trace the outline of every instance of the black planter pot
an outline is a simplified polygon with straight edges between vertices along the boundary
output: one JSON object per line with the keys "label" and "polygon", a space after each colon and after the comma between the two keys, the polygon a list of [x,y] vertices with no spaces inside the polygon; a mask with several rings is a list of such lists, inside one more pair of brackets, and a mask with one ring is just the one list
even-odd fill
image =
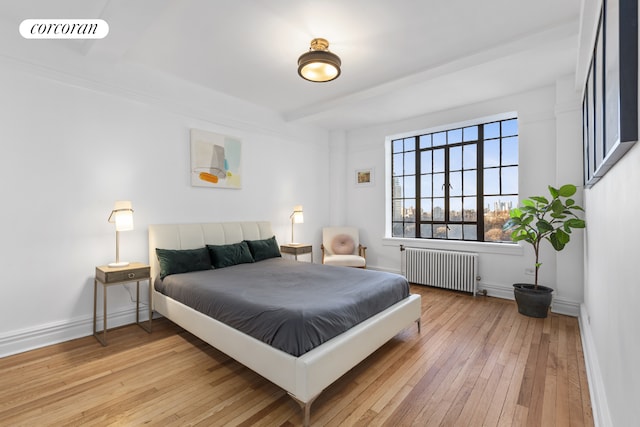
{"label": "black planter pot", "polygon": [[553,289],[544,286],[538,285],[537,290],[533,284],[526,284],[518,283],[513,285],[514,287],[514,294],[517,304],[519,313],[530,317],[541,318],[546,318],[551,304]]}

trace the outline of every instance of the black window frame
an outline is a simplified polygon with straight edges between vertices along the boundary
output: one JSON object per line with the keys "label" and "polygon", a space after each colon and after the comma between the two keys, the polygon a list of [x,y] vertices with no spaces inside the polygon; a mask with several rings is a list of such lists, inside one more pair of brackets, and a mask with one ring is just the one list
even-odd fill
{"label": "black window frame", "polygon": [[[391,139],[391,237],[463,241],[511,243],[504,233],[497,239],[486,239],[485,226],[492,211],[489,207],[485,210],[486,200],[505,198],[505,202],[501,202],[502,212],[510,210],[518,198],[518,182],[503,182],[507,173],[519,172],[518,156],[519,146],[519,125],[517,115],[510,115],[499,119],[483,121],[462,126],[454,125],[444,130],[428,131]],[[498,179],[498,193],[485,193],[485,175],[496,170]],[[485,145],[492,144],[495,152],[495,142],[498,142],[498,163],[485,164]],[[515,162],[505,162],[505,144],[515,142]],[[469,164],[465,159],[465,147],[475,147],[475,164]],[[475,187],[473,192],[468,191],[467,178],[465,172],[475,171]],[[441,151],[444,170],[434,166],[434,154]],[[452,167],[451,162],[452,151],[459,149],[459,166]],[[424,169],[422,163],[425,152],[431,157],[431,169]],[[431,182],[431,191],[422,191],[423,177],[428,175],[426,182]],[[462,187],[452,195],[452,177]],[[484,130],[497,124],[498,136]],[[452,200],[460,209],[452,220]],[[509,121],[515,121],[515,133],[507,131]],[[437,175],[442,182],[442,191],[435,188]],[[475,219],[471,218],[470,202],[475,209]],[[435,212],[442,205],[443,214],[436,217]],[[413,194],[405,194],[408,188],[414,188]],[[516,192],[504,190],[509,184]],[[444,135],[444,143],[436,143],[436,136],[440,141]],[[427,207],[429,213],[425,217],[423,207]],[[402,173],[397,173],[401,162]],[[413,181],[408,186],[406,179]],[[467,137],[467,131],[471,132],[471,136]],[[450,141],[451,134],[456,137]]]}

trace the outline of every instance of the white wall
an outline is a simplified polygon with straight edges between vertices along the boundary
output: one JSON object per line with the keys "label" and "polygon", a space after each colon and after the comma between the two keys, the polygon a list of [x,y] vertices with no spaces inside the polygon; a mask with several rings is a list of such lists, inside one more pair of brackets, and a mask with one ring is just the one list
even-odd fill
{"label": "white wall", "polygon": [[[147,226],[152,223],[251,220],[270,220],[279,243],[289,242],[289,216],[294,205],[301,204],[305,207],[305,223],[296,227],[296,238],[314,243],[319,254],[320,227],[329,222],[328,183],[317,179],[329,169],[328,133],[316,129],[292,127],[254,106],[243,106],[220,95],[200,90],[191,108],[178,107],[166,97],[160,101],[141,92],[129,97],[120,95],[128,91],[92,83],[85,89],[82,81],[70,76],[53,75],[56,81],[43,76],[41,69],[31,73],[22,66],[17,70],[3,68],[0,72],[0,141],[2,154],[0,160],[1,200],[0,221],[4,226],[0,256],[3,278],[0,306],[0,356],[91,333],[94,267],[114,260],[114,227],[106,221],[115,200],[133,201],[135,230],[121,233],[121,259],[147,262]],[[196,128],[237,136],[242,140],[243,182],[241,190],[199,188],[190,186],[189,163],[189,128]],[[118,286],[109,288],[109,326],[132,322],[134,306],[127,288]],[[164,82],[163,91],[182,94],[191,90],[180,82]]]}
{"label": "white wall", "polygon": [[[640,144],[636,144],[619,162],[614,165],[602,179],[584,193],[587,225],[585,240],[585,270],[584,303],[581,308],[580,321],[595,422],[596,426],[624,426],[637,425],[640,418],[640,373],[636,367],[640,358],[640,311],[637,306],[640,299],[640,281],[637,274],[638,250],[640,200],[637,196],[640,183]],[[576,86],[582,87],[587,73],[587,64],[593,44],[594,31],[601,0],[586,0],[583,5],[582,28],[580,51],[582,55],[578,62]]]}
{"label": "white wall", "polygon": [[[368,263],[372,268],[400,272],[400,259],[399,242],[392,239],[385,239],[385,136],[466,121],[512,111],[517,112],[519,118],[520,194],[525,196],[546,193],[548,184],[558,185],[570,182],[579,185],[581,181],[580,123],[574,121],[579,109],[577,94],[566,86],[572,87],[573,76],[566,76],[558,81],[557,85],[515,95],[402,121],[348,132],[348,175],[361,168],[371,167],[375,168],[375,185],[368,187],[355,186],[351,180],[347,180],[347,222],[360,227],[363,241],[368,247]],[[513,299],[512,283],[531,282],[533,277],[524,275],[525,268],[532,268],[534,254],[530,248],[512,245],[480,244],[464,244],[448,242],[414,241],[409,245],[478,251],[480,255],[481,289],[487,289],[490,295]],[[556,264],[556,252],[549,246],[543,254],[540,282],[555,289],[553,310],[577,316],[582,298],[582,242],[578,235],[577,244],[568,246],[563,253],[566,264]],[[581,272],[576,276],[571,276],[570,272]]]}
{"label": "white wall", "polygon": [[[640,186],[640,144],[636,144],[595,186],[585,192],[587,215],[586,253],[586,280],[584,292],[584,312],[581,320],[588,335],[585,339],[591,340],[595,354],[591,354],[591,361],[600,372],[592,376],[593,382],[602,381],[599,398],[602,425],[622,426],[635,425],[640,417],[640,373],[636,367],[640,357],[640,311],[637,306],[640,301],[640,281],[637,270],[638,251],[640,199],[636,195]],[[609,408],[602,408],[603,403]]]}

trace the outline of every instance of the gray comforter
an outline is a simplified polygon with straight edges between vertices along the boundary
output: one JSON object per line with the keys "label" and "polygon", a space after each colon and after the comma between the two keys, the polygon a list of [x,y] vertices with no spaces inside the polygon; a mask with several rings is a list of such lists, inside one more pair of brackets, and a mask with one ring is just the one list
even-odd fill
{"label": "gray comforter", "polygon": [[351,268],[320,265],[288,260],[281,258],[274,258],[250,264],[242,264],[219,269],[172,275],[155,281],[155,289],[170,297],[291,355],[299,356],[401,300],[409,296],[409,285],[404,277],[396,274]]}

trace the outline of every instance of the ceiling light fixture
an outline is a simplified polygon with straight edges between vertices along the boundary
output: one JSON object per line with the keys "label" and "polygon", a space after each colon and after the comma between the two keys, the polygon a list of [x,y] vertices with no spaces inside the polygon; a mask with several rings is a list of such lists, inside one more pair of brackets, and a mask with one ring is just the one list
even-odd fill
{"label": "ceiling light fixture", "polygon": [[336,79],[340,74],[341,59],[336,55],[328,50],[329,43],[326,39],[320,38],[316,38],[311,41],[310,50],[299,57],[298,62],[298,74],[303,78],[309,81],[316,82],[327,82]]}

